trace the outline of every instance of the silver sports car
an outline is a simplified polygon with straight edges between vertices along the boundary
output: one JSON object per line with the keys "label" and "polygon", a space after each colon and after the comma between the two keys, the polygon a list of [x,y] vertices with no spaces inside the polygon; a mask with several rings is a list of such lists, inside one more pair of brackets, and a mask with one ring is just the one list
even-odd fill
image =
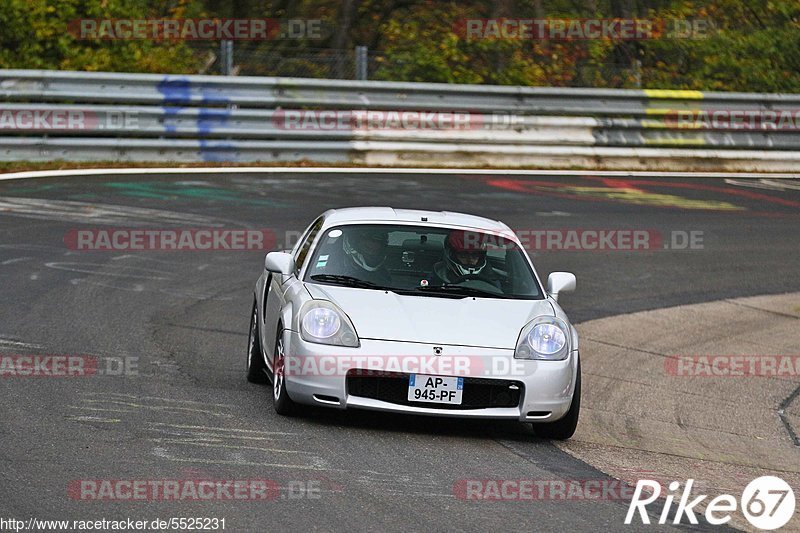
{"label": "silver sports car", "polygon": [[253,382],[272,382],[274,408],[280,415],[296,414],[303,405],[366,409],[423,415],[516,420],[533,423],[537,435],[564,440],[574,434],[580,409],[581,376],[577,332],[557,302],[559,292],[575,290],[575,275],[564,272],[551,272],[544,290],[532,263],[514,232],[501,222],[466,214],[371,207],[328,210],[312,223],[291,251],[267,253],[263,271],[255,286],[248,349],[247,378]]}

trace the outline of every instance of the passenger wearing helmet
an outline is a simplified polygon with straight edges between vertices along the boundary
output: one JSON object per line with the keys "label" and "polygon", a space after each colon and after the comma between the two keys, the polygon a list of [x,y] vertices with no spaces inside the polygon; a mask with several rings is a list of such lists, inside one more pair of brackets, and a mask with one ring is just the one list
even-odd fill
{"label": "passenger wearing helmet", "polygon": [[390,277],[385,265],[387,256],[388,241],[387,232],[381,228],[373,227],[354,227],[345,229],[342,241],[342,253],[339,259],[339,263],[336,273],[355,277],[359,279],[382,285],[389,283]]}
{"label": "passenger wearing helmet", "polygon": [[500,277],[489,264],[487,260],[487,244],[485,235],[477,232],[458,230],[452,230],[444,241],[444,260],[434,265],[434,272],[430,284],[437,285],[452,283],[457,283],[466,279],[477,279],[501,288],[501,282]]}

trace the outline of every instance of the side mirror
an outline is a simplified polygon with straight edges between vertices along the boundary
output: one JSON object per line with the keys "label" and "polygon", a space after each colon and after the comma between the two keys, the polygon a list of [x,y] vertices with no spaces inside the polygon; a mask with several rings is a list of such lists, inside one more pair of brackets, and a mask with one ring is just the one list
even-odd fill
{"label": "side mirror", "polygon": [[279,273],[285,276],[288,276],[294,273],[295,266],[293,258],[291,254],[283,252],[270,252],[265,256],[264,266],[266,270],[275,273]]}
{"label": "side mirror", "polygon": [[569,272],[551,272],[547,281],[547,291],[553,299],[557,301],[560,292],[565,292],[574,291],[576,287],[576,278],[574,274]]}

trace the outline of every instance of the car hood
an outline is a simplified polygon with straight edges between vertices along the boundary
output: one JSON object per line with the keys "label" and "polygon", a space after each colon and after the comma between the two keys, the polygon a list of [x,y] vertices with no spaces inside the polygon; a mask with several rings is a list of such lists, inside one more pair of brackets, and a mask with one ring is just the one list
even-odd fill
{"label": "car hood", "polygon": [[547,300],[492,299],[467,297],[461,299],[424,296],[408,296],[386,291],[313,284],[308,283],[306,287],[313,298],[329,300],[339,306],[351,319],[360,338],[493,348],[514,349],[521,328],[535,317],[542,315],[553,316],[554,310]]}

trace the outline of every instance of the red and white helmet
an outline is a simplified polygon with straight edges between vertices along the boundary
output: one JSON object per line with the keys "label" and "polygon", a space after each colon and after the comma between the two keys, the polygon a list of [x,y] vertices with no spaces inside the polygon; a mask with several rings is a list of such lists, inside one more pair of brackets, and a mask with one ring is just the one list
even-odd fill
{"label": "red and white helmet", "polygon": [[474,231],[452,230],[444,242],[444,254],[448,266],[457,276],[476,275],[483,271],[487,265],[486,254],[487,245],[485,235]]}

